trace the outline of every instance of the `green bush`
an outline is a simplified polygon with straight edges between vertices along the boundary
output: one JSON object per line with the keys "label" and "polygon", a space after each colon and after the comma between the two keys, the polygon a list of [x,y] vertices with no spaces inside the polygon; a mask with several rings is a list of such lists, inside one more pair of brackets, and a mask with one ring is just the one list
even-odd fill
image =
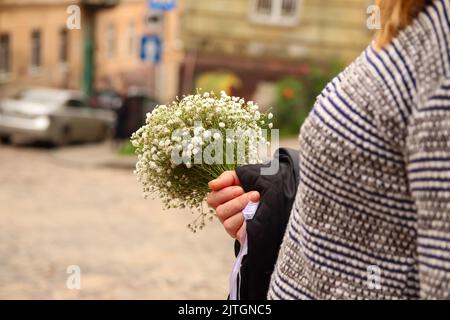
{"label": "green bush", "polygon": [[135,155],[136,148],[134,147],[130,141],[127,141],[121,145],[118,151],[119,155],[129,156],[130,155]]}
{"label": "green bush", "polygon": [[343,65],[335,60],[325,65],[311,65],[309,70],[304,76],[296,78],[292,77],[286,77],[279,80],[276,86],[275,106],[273,112],[275,115],[275,127],[280,129],[280,135],[283,137],[297,135],[301,126],[315,103],[317,97],[322,91],[329,81],[330,81],[343,69]]}
{"label": "green bush", "polygon": [[276,90],[276,100],[275,104],[276,106],[274,111],[275,115],[275,127],[280,129],[280,133],[282,136],[293,135],[298,131],[299,121],[304,120],[306,108],[304,108],[305,104],[306,92],[304,84],[295,78],[288,77],[283,79],[282,79],[277,83]]}

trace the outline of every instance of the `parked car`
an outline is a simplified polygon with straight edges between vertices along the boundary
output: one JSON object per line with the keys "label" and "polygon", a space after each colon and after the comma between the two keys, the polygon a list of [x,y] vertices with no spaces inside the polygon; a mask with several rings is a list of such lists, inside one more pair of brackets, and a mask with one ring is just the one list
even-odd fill
{"label": "parked car", "polygon": [[7,99],[0,101],[0,138],[2,142],[8,142],[14,136],[26,136],[41,141],[48,141],[58,145],[64,145],[73,142],[100,141],[106,138],[112,131],[115,125],[115,115],[113,111],[92,108],[86,103],[86,99],[81,92],[49,88],[34,88],[23,91],[15,99]]}
{"label": "parked car", "polygon": [[98,108],[116,111],[122,107],[123,103],[123,98],[120,94],[115,91],[111,89],[101,90],[94,92],[94,93],[90,101],[91,107]]}

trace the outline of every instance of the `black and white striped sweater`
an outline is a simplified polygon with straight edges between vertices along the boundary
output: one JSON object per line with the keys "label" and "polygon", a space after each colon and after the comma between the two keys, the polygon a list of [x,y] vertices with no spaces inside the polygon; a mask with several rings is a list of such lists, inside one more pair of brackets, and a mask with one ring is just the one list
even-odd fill
{"label": "black and white striped sweater", "polygon": [[272,299],[335,299],[450,298],[450,26],[450,0],[435,0],[385,49],[376,52],[370,45],[361,56],[340,75],[330,83],[319,97],[300,134],[300,185],[272,278],[268,296]]}

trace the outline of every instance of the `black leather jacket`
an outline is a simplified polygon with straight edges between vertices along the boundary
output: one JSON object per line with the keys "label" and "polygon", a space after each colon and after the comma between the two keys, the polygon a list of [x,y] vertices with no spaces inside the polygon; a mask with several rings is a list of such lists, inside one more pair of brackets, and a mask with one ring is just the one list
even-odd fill
{"label": "black leather jacket", "polygon": [[[236,172],[243,188],[246,192],[253,191],[258,191],[261,195],[259,207],[252,220],[247,221],[248,253],[244,258],[241,265],[239,295],[241,300],[259,300],[266,299],[270,280],[289,218],[291,209],[297,192],[299,176],[299,155],[297,150],[281,148],[275,153],[273,161],[279,160],[279,171],[274,175],[261,175],[261,167],[269,165],[248,165],[237,168]],[[239,252],[240,246],[237,240],[235,246],[235,255]]]}

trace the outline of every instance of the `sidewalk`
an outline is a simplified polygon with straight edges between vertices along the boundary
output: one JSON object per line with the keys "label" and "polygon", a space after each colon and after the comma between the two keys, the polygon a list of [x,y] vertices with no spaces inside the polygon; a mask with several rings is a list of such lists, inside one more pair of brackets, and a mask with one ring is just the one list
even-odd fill
{"label": "sidewalk", "polygon": [[[137,161],[137,156],[133,156],[119,155],[116,147],[109,142],[98,144],[88,144],[72,146],[61,148],[52,152],[52,157],[58,161],[77,166],[90,167],[106,167],[119,168],[133,170]],[[280,147],[298,148],[298,142],[297,138],[290,138],[288,139],[283,139],[280,143]]]}
{"label": "sidewalk", "polygon": [[98,166],[129,169],[134,169],[137,161],[137,156],[127,156],[118,154],[118,149],[109,142],[105,142],[98,144],[88,144],[65,147],[56,150],[52,152],[52,155],[55,160],[70,164],[77,166],[90,167],[100,167]]}
{"label": "sidewalk", "polygon": [[[218,221],[211,222],[203,231],[194,234],[186,227],[195,217],[189,209],[164,211],[160,198],[143,199],[142,187],[130,169],[122,170],[104,167],[83,167],[57,162],[47,148],[7,146],[0,146],[0,181],[5,182],[0,191],[0,299],[203,299],[225,299],[228,292],[229,276],[234,260],[233,240],[227,235]],[[54,154],[60,159],[68,158],[75,163],[85,154],[94,159],[96,164],[109,163],[109,145],[83,145],[59,150]],[[68,289],[67,281],[72,275],[67,273],[68,266],[79,266],[81,273],[81,290]]]}

